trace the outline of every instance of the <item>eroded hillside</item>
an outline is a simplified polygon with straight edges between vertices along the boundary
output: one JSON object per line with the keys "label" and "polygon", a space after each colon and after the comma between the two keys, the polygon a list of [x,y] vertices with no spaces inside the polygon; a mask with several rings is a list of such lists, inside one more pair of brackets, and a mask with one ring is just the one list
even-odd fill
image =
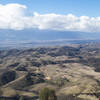
{"label": "eroded hillside", "polygon": [[10,97],[18,95],[23,96],[31,97],[38,96],[40,90],[44,87],[49,87],[55,89],[58,96],[61,95],[74,95],[78,98],[84,100],[100,100],[100,44],[84,44],[86,45],[72,46],[52,47],[44,47],[28,49],[21,49],[1,50],[0,53],[0,94],[1,96]]}

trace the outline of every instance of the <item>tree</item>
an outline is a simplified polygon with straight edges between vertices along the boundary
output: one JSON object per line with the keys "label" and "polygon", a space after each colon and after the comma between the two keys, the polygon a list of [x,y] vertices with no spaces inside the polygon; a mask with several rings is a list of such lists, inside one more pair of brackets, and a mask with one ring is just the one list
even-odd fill
{"label": "tree", "polygon": [[21,96],[19,100],[24,100],[23,96]]}
{"label": "tree", "polygon": [[45,88],[41,90],[40,93],[39,100],[57,100],[57,98],[54,90],[47,88]]}
{"label": "tree", "polygon": [[54,90],[49,90],[49,95],[48,100],[57,100],[57,98]]}
{"label": "tree", "polygon": [[3,93],[1,87],[0,89],[0,97]]}

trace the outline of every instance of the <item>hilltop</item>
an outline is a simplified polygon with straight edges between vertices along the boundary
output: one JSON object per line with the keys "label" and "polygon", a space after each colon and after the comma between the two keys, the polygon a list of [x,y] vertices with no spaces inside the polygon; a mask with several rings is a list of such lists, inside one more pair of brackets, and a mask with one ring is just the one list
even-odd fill
{"label": "hilltop", "polygon": [[48,87],[55,89],[58,96],[63,95],[76,95],[77,98],[84,100],[99,100],[100,95],[100,44],[91,43],[89,44],[78,45],[72,46],[74,45],[68,46],[63,46],[55,47],[57,46],[49,47],[43,47],[20,49],[16,49],[0,50],[0,90],[1,96],[8,97],[18,96],[16,95],[31,97],[38,96],[41,89],[41,88]]}

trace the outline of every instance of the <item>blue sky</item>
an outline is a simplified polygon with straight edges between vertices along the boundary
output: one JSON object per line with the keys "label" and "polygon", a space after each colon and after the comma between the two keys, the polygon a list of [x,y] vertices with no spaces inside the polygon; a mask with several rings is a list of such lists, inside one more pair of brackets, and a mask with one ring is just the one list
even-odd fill
{"label": "blue sky", "polygon": [[67,14],[71,13],[77,16],[84,16],[82,15],[86,16],[95,17],[100,16],[100,12],[99,14],[100,8],[100,0],[0,0],[0,4],[16,3],[23,4],[27,6],[30,11],[31,12],[35,12],[33,11],[40,13],[40,14],[51,13],[63,14]]}
{"label": "blue sky", "polygon": [[100,8],[100,0],[0,0],[0,29],[10,29],[17,30],[30,29],[49,30],[68,31],[74,31],[91,32],[100,32],[100,12],[99,14]]}

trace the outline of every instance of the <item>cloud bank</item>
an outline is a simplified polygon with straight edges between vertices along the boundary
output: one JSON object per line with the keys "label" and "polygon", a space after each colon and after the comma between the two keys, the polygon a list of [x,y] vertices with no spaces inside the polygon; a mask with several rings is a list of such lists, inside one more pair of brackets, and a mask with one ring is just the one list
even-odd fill
{"label": "cloud bank", "polygon": [[28,28],[33,29],[48,30],[52,30],[69,31],[74,31],[91,32],[100,32],[100,17],[95,17],[81,16],[79,17],[72,14],[64,15],[56,14],[52,13],[48,14],[39,14],[36,12],[32,13],[34,14],[29,16],[27,13],[30,11],[27,11],[27,7],[25,5],[17,4],[10,4],[2,5],[1,3],[0,8],[0,29],[10,29],[17,30],[30,29]]}

